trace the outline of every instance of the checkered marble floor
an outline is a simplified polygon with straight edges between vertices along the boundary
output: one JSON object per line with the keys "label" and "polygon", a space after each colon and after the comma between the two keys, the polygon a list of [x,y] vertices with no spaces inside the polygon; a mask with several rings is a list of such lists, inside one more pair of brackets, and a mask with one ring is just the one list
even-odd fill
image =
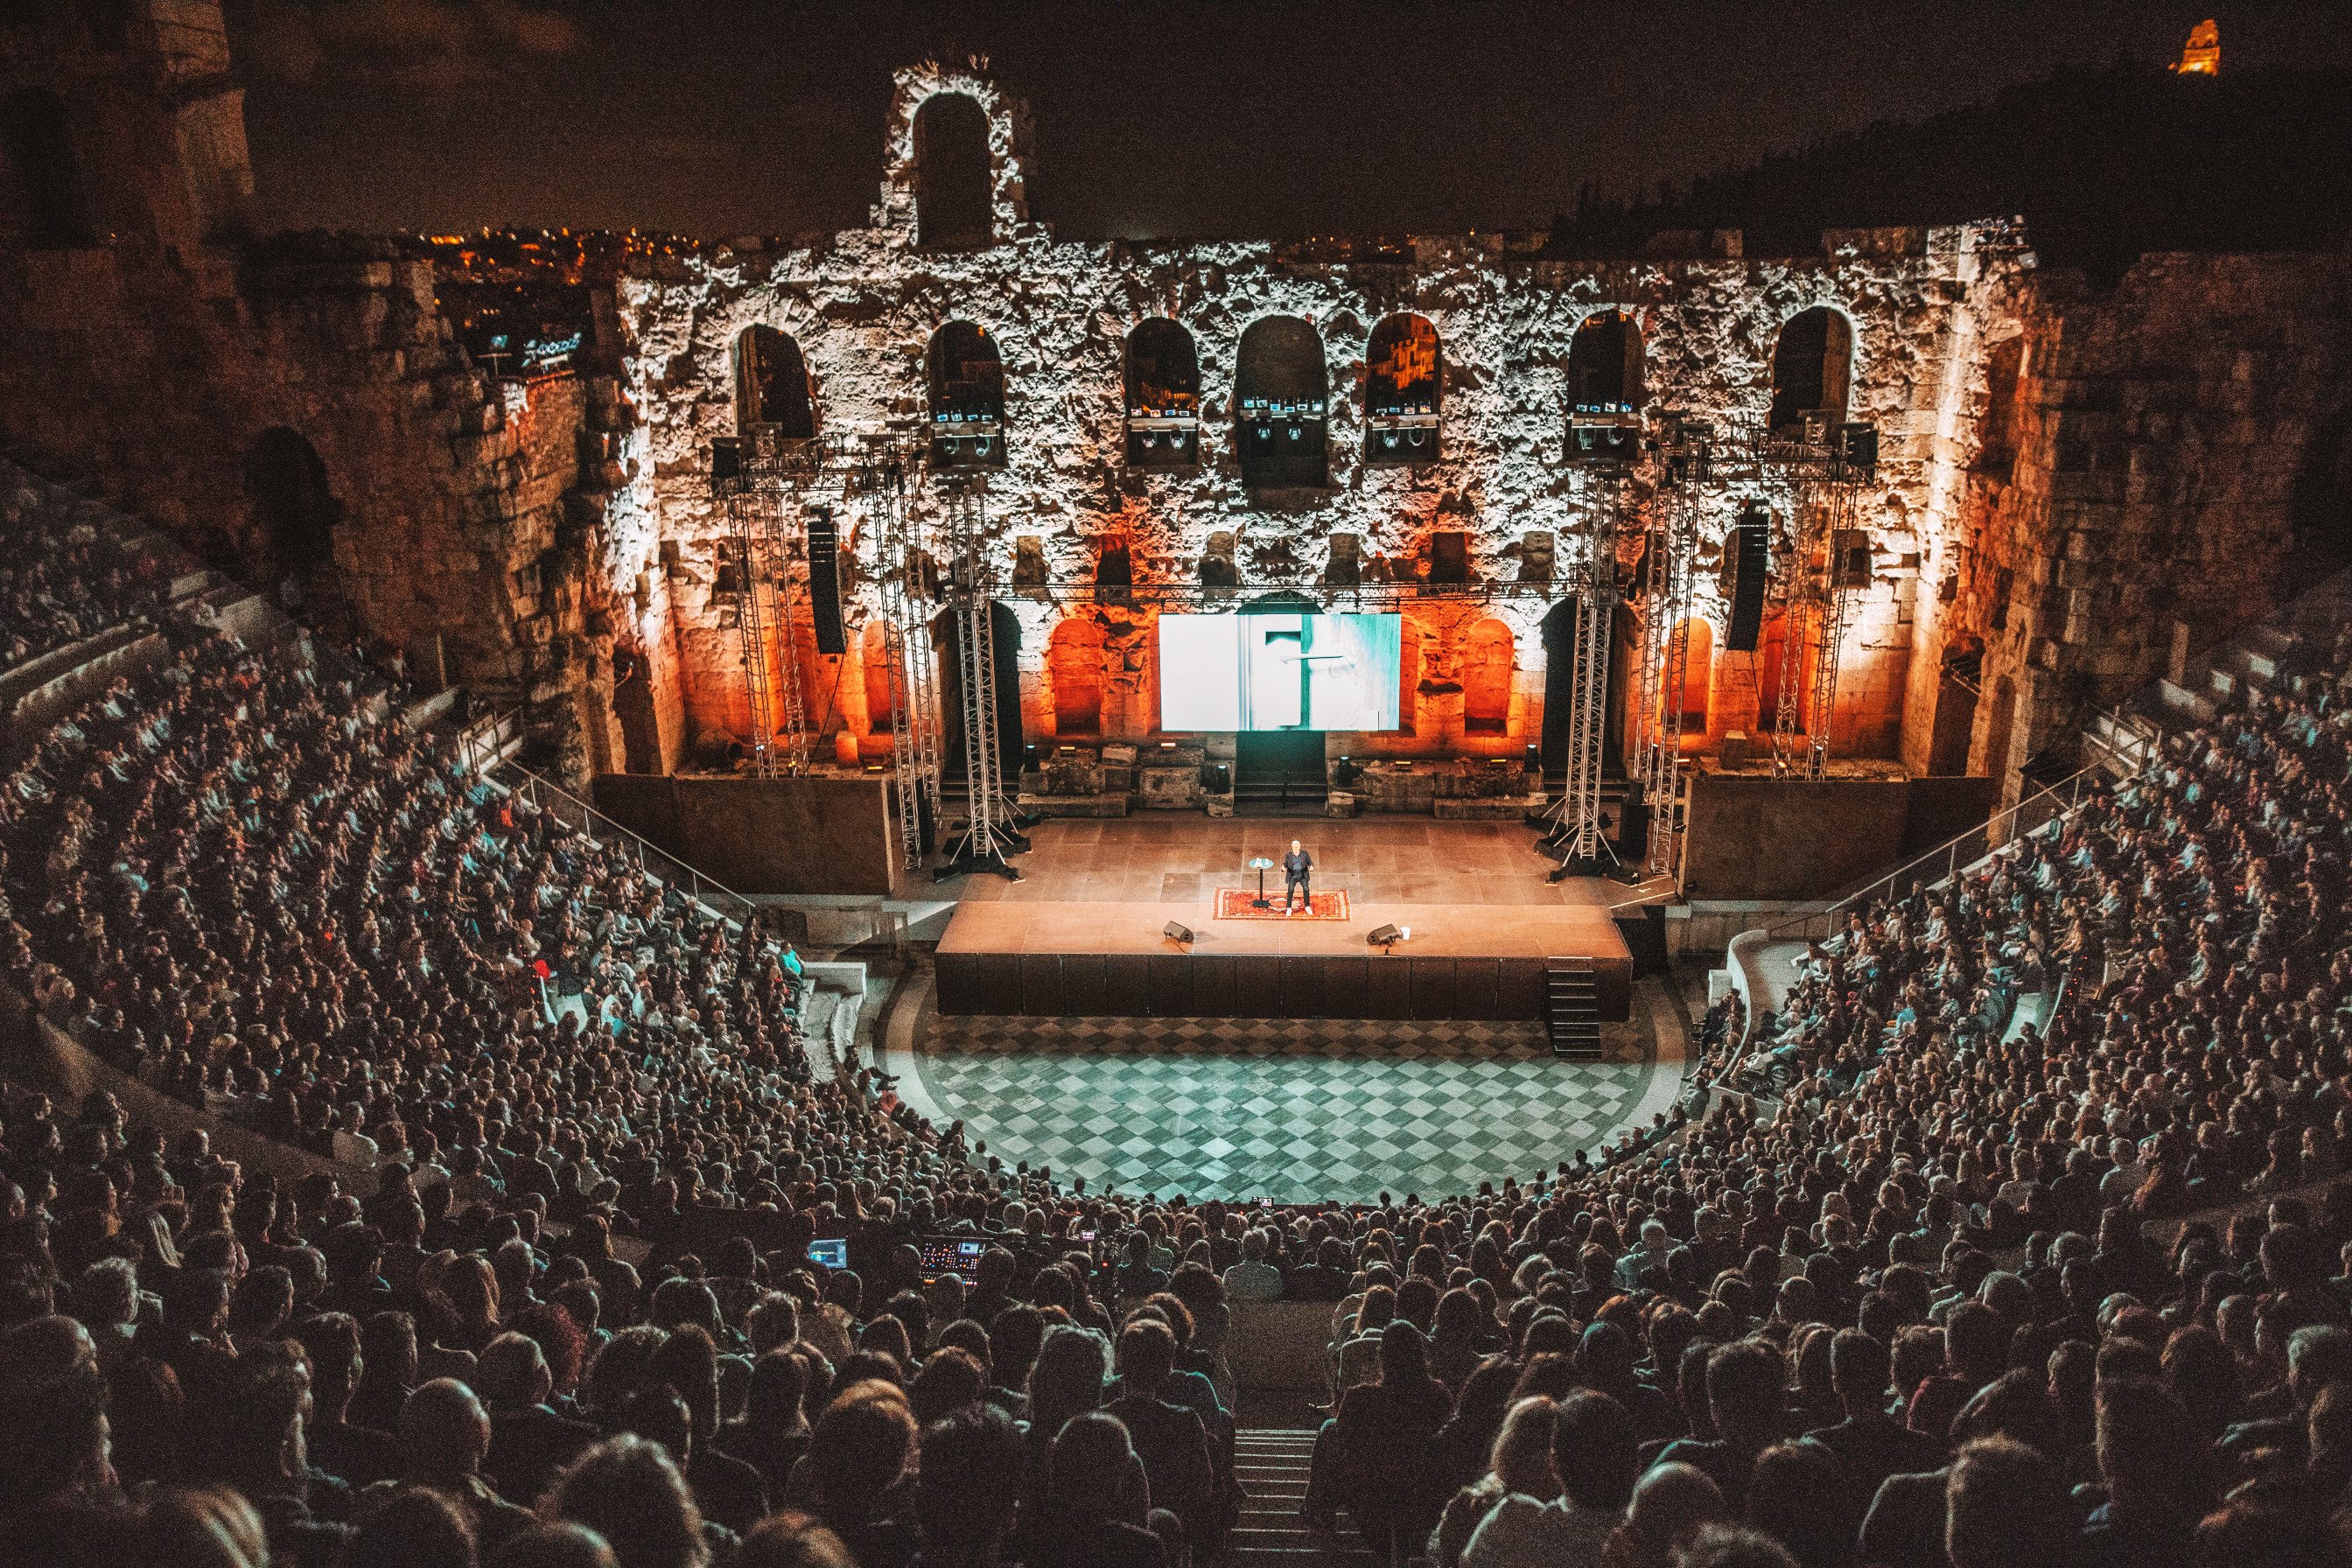
{"label": "checkered marble floor", "polygon": [[1552,1058],[1538,1023],[1327,1021],[1263,1019],[941,1017],[927,1008],[918,1026],[914,1067],[931,1100],[1009,1165],[1022,1161],[1129,1192],[1244,1198],[1371,1200],[1381,1190],[1429,1196],[1475,1191],[1479,1181],[1532,1173],[1612,1137],[1633,1114],[1658,1066],[1642,1056],[1645,1029],[1611,1025],[1612,1061],[1573,1064]]}

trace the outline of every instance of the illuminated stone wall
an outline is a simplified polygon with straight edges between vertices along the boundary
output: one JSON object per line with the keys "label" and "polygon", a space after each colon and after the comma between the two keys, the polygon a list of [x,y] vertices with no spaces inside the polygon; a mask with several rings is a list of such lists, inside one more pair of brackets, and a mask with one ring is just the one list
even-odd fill
{"label": "illuminated stone wall", "polygon": [[[1584,547],[1576,477],[1562,460],[1566,361],[1577,325],[1594,310],[1623,308],[1641,328],[1652,407],[1679,407],[1728,426],[1760,423],[1770,400],[1771,357],[1780,323],[1815,304],[1843,311],[1854,326],[1853,416],[1879,425],[1884,462],[1861,511],[1876,550],[1874,583],[1859,595],[1841,687],[1840,748],[1892,757],[1900,745],[1919,558],[1957,500],[1950,440],[1971,313],[2030,261],[2003,226],[1833,233],[1822,255],[1787,259],[1718,256],[1580,265],[1540,259],[1495,236],[1415,239],[1393,251],[1243,242],[1188,246],[1060,241],[1020,216],[1025,123],[984,82],[933,68],[899,74],[887,179],[873,226],[802,248],[728,247],[646,263],[617,289],[626,396],[642,422],[625,452],[631,480],[607,549],[616,585],[668,557],[667,583],[631,627],[678,694],[686,749],[709,755],[746,722],[731,607],[713,592],[724,514],[707,499],[707,443],[734,433],[731,347],[755,323],[789,332],[809,362],[823,430],[870,429],[926,415],[925,349],[934,330],[958,317],[985,327],[1005,360],[1010,463],[990,481],[989,526],[994,575],[1009,581],[1019,540],[1034,539],[1053,583],[1088,583],[1102,542],[1129,541],[1139,583],[1195,583],[1213,535],[1230,534],[1244,583],[1314,584],[1326,570],[1334,533],[1358,536],[1369,576],[1412,573],[1438,529],[1468,532],[1473,584],[1516,584],[1531,532],[1558,541],[1557,576],[1547,593],[1473,606],[1426,600],[1410,611],[1423,633],[1423,685],[1412,734],[1350,738],[1355,752],[1515,752],[1541,731],[1545,664],[1539,622]],[[1243,330],[1271,313],[1307,319],[1323,342],[1330,386],[1329,488],[1245,491],[1234,457],[1230,395]],[[910,127],[924,98],[943,90],[980,96],[991,117],[998,243],[961,253],[917,249]],[[1124,464],[1123,348],[1137,323],[1165,313],[1191,331],[1201,364],[1205,461],[1192,474],[1136,474]],[[1364,462],[1363,355],[1374,323],[1406,310],[1435,324],[1444,353],[1443,458],[1409,468]],[[1100,733],[1141,740],[1157,721],[1150,612],[1072,610],[1140,628],[1105,640]],[[1460,666],[1467,626],[1490,616],[1511,629],[1517,663],[1507,730],[1465,733]],[[861,722],[860,679],[802,648],[811,719],[872,757],[887,743]],[[1057,731],[1047,652],[1061,609],[1009,595],[1023,618],[1024,729],[1041,741]],[[1759,494],[1785,505],[1785,488],[1726,465],[1708,491],[1701,610],[1721,628],[1718,541],[1742,499]],[[1709,741],[1755,721],[1755,673],[1738,654],[1715,661]],[[872,531],[850,507],[861,569],[849,599],[854,667],[859,625],[877,614]],[[1626,563],[1655,478],[1646,463],[1626,487]]]}

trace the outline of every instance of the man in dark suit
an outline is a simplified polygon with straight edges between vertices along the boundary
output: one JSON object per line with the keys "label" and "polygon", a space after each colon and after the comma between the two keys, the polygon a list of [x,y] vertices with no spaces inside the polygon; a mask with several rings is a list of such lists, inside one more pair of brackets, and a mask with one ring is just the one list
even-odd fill
{"label": "man in dark suit", "polygon": [[1308,912],[1313,912],[1309,879],[1313,863],[1311,855],[1305,851],[1300,841],[1294,839],[1283,861],[1286,879],[1285,917],[1291,912],[1293,894],[1297,896],[1301,906]]}

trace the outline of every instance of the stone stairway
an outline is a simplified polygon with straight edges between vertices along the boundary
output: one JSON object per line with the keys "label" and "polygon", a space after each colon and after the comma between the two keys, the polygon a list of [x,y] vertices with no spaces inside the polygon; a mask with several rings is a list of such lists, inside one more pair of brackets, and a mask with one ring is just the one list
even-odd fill
{"label": "stone stairway", "polygon": [[1307,1429],[1245,1428],[1236,1432],[1236,1473],[1244,1493],[1239,1521],[1230,1538],[1232,1563],[1301,1568],[1378,1568],[1379,1559],[1360,1547],[1351,1531],[1337,1536],[1309,1531],[1301,1513],[1310,1468],[1315,1432]]}

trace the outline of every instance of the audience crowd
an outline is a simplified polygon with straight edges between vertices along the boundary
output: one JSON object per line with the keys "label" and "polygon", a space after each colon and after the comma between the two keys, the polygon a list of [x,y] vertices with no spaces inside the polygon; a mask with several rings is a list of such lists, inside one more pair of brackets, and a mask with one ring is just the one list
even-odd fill
{"label": "audience crowd", "polygon": [[1778,1097],[1734,1097],[1622,1158],[1506,1177],[1468,1194],[1265,1207],[1100,1194],[973,1154],[854,1077],[816,1081],[797,1036],[790,954],[652,883],[621,853],[533,814],[403,721],[382,683],[218,637],[194,639],[53,727],[0,789],[6,977],[26,1003],[156,1087],[278,1140],[344,1160],[289,1176],[132,1121],[113,1095],[11,1094],[0,1134],[0,1536],[16,1562],[358,1565],[1169,1564],[1231,1557],[1252,1476],[1235,1455],[1234,1304],[1288,1300],[1328,1325],[1330,1386],[1301,1514],[1314,1531],[1442,1568],[2346,1563],[2336,1515],[2352,1478],[2352,1102],[2344,854],[2352,766],[2352,636],[2295,678],[2164,742],[2136,773],[1955,884],[1854,910],[1773,1013],[1711,1019],[1724,1049],[1778,1063]]}
{"label": "audience crowd", "polygon": [[155,549],[122,549],[125,519],[107,507],[45,482],[5,462],[0,462],[0,526],[10,544],[0,563],[0,674],[106,630],[148,617],[161,608],[170,594],[173,569]]}

